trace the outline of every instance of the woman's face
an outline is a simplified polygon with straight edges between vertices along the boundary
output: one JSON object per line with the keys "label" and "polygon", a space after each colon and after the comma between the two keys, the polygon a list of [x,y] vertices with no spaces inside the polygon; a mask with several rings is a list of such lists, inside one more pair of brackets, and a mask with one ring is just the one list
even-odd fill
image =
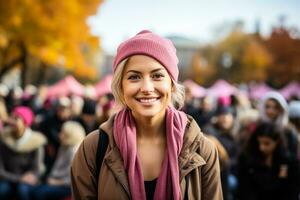
{"label": "woman's face", "polygon": [[265,136],[259,136],[258,138],[259,150],[266,156],[272,155],[275,150],[277,145],[277,141],[276,141],[269,137]]}
{"label": "woman's face", "polygon": [[230,113],[225,113],[220,115],[219,115],[217,119],[218,119],[218,125],[224,130],[230,130],[232,128],[234,120],[233,115]]}
{"label": "woman's face", "polygon": [[150,57],[142,55],[135,55],[130,58],[127,63],[123,71],[122,86],[123,95],[125,103],[132,111],[134,117],[163,117],[165,113],[166,107],[171,104],[172,83],[171,79],[169,75],[164,66],[154,59]]}
{"label": "woman's face", "polygon": [[13,114],[9,121],[10,127],[11,125],[13,137],[15,137],[17,139],[23,136],[24,133],[26,128],[25,124],[22,119],[22,118],[18,116]]}
{"label": "woman's face", "polygon": [[268,99],[265,104],[265,108],[266,116],[272,120],[276,120],[277,117],[281,114],[282,110],[280,106],[277,102],[278,101],[276,101],[272,99]]}

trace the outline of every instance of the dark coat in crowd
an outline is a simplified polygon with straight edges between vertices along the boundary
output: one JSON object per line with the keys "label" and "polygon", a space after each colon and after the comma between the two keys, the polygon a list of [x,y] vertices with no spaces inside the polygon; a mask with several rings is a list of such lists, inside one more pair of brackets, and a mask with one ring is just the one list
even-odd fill
{"label": "dark coat in crowd", "polygon": [[286,156],[279,156],[275,158],[272,166],[267,166],[255,160],[255,159],[244,153],[240,157],[239,162],[238,173],[239,187],[238,191],[240,200],[298,200],[299,186],[299,166],[298,161],[290,157]]}

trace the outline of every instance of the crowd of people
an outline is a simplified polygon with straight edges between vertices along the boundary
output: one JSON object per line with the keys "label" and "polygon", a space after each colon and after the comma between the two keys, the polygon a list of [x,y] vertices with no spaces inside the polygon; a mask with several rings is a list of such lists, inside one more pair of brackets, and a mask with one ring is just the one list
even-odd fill
{"label": "crowd of people", "polygon": [[239,199],[244,200],[267,199],[299,199],[299,161],[300,149],[298,144],[300,140],[300,101],[295,98],[288,101],[279,93],[273,91],[267,93],[259,100],[251,100],[243,93],[230,96],[214,98],[207,96],[200,100],[196,100],[192,98],[187,98],[188,102],[186,102],[185,111],[195,118],[204,133],[211,137],[213,137],[219,152],[221,171],[221,176],[224,199]]}
{"label": "crowd of people", "polygon": [[[221,169],[221,176],[224,199],[298,199],[299,191],[299,168],[300,148],[298,144],[300,140],[300,101],[296,99],[288,102],[277,92],[268,92],[260,101],[251,101],[243,94],[238,94],[227,97],[218,97],[206,96],[200,99],[190,97],[186,87],[186,101],[182,110],[194,118],[203,132],[216,144],[218,150]],[[86,135],[96,129],[116,111],[114,100],[111,94],[103,96],[97,101],[92,99],[72,96],[49,100],[40,96],[38,92],[29,98],[25,95],[14,95],[13,89],[7,96],[2,96],[0,102],[0,118],[1,122],[0,145],[0,199],[11,199],[13,195],[18,199],[62,199],[70,197],[71,193],[70,184],[70,167],[72,159],[78,147]]]}
{"label": "crowd of people", "polygon": [[41,87],[38,91],[34,93],[26,91],[20,93],[20,89],[13,89],[6,95],[1,94],[0,103],[0,199],[29,199],[61,199],[70,198],[71,194],[70,179],[70,168],[73,157],[77,149],[87,134],[94,130],[96,130],[101,123],[106,120],[113,110],[113,106],[114,102],[110,94],[103,96],[97,101],[93,99],[73,96],[63,97],[48,99],[44,92],[45,88]]}

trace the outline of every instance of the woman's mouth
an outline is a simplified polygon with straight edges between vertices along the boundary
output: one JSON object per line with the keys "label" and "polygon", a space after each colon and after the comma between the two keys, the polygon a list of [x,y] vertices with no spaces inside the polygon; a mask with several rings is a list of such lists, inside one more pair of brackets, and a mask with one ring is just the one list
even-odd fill
{"label": "woman's mouth", "polygon": [[137,98],[136,100],[143,104],[144,105],[151,105],[160,99],[159,97],[153,97],[149,98]]}

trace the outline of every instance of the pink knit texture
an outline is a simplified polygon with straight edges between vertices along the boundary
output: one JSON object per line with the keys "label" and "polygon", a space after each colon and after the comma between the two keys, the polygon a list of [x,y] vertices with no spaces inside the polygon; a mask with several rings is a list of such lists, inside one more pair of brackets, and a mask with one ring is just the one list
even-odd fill
{"label": "pink knit texture", "polygon": [[147,30],[143,30],[133,37],[127,40],[120,44],[117,51],[117,55],[115,57],[113,64],[113,71],[114,73],[118,65],[123,60],[131,56],[136,55],[146,55],[151,57],[155,59],[163,65],[166,69],[173,80],[177,81],[179,73],[177,63],[178,65],[178,59],[176,55],[176,49],[173,44],[169,39],[163,38],[158,35],[151,32]]}
{"label": "pink knit texture", "polygon": [[[183,138],[187,120],[186,114],[172,107],[168,107],[166,111],[166,125],[167,149],[160,174],[158,178],[154,195],[154,200],[170,199],[179,200],[181,199],[181,192],[179,180],[179,170],[178,159],[183,143]],[[129,109],[125,108],[118,113],[115,117],[113,131],[113,136],[123,158],[125,170],[127,171],[131,195],[131,199],[136,200],[146,200],[146,195],[144,185],[144,178],[142,172],[140,161],[137,155],[136,127],[134,119]]]}
{"label": "pink knit texture", "polygon": [[24,123],[27,127],[30,127],[33,121],[34,117],[34,115],[30,108],[23,106],[17,106],[19,107],[15,107],[12,113],[13,113],[13,115],[17,116],[21,118],[22,118],[22,119]]}

